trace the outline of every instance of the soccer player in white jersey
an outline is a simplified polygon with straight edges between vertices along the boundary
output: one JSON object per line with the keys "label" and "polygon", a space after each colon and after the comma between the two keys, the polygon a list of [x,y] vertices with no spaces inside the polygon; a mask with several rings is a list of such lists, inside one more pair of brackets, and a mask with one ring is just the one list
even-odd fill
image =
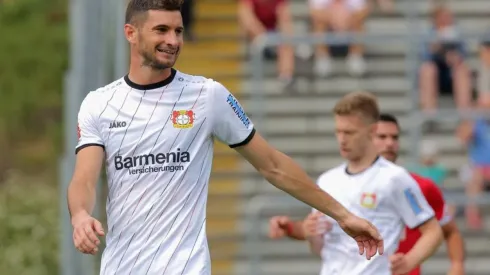
{"label": "soccer player in white jersey", "polygon": [[[310,243],[313,252],[322,257],[322,275],[330,274],[369,275],[387,275],[393,273],[397,275],[407,273],[424,261],[436,250],[442,240],[442,230],[434,216],[434,212],[427,202],[418,185],[406,170],[379,156],[372,139],[376,136],[377,120],[379,113],[375,98],[365,93],[352,93],[340,100],[334,108],[337,138],[339,142],[341,154],[348,162],[322,174],[318,180],[318,185],[358,215],[368,219],[379,228],[385,240],[386,253],[368,262],[347,254],[353,247],[351,242],[334,221],[315,210],[303,221],[290,222],[287,216],[277,217],[270,223],[287,228],[286,231],[274,231],[274,237],[278,237],[277,232],[285,234],[293,238],[300,239],[306,236]],[[396,266],[390,266],[390,256],[396,252],[405,225],[413,229],[418,228],[422,235],[411,250],[402,257],[397,254]]]}
{"label": "soccer player in white jersey", "polygon": [[364,254],[368,260],[377,253],[383,254],[383,240],[375,227],[369,222],[353,214],[310,180],[305,172],[292,160],[269,145],[255,130],[253,124],[232,94],[221,84],[205,77],[188,75],[173,69],[183,43],[183,31],[180,9],[183,0],[131,0],[128,5],[124,32],[130,44],[130,66],[128,75],[88,94],[81,104],[78,117],[78,141],[75,170],[68,191],[68,202],[73,228],[73,241],[77,249],[83,253],[94,254],[98,252],[99,238],[106,234],[100,222],[91,216],[95,201],[95,189],[104,161],[108,179],[107,215],[108,227],[100,274],[123,274],[211,275],[210,259],[206,237],[206,211],[207,191],[212,162],[214,139],[218,139],[234,148],[245,158],[272,184],[335,219],[346,233],[357,241],[358,249],[353,254]]}

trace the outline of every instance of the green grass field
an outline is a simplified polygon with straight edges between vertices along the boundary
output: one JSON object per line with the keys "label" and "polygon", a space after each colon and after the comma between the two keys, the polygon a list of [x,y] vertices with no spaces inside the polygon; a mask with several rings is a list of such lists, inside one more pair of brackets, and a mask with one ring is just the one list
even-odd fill
{"label": "green grass field", "polygon": [[61,124],[63,75],[68,65],[68,53],[66,1],[60,0],[0,0],[0,83],[0,225],[0,274],[35,275],[58,275],[58,247],[59,231],[58,212],[59,200],[56,176],[57,163],[62,147]]}

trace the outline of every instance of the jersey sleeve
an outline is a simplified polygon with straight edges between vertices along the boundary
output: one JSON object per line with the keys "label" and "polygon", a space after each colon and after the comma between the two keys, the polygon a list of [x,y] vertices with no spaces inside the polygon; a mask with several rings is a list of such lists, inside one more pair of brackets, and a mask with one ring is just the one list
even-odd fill
{"label": "jersey sleeve", "polygon": [[416,228],[430,219],[434,217],[434,212],[423,195],[420,188],[416,182],[408,173],[404,171],[398,174],[394,179],[392,186],[392,196],[394,207],[406,225],[411,229]]}
{"label": "jersey sleeve", "polygon": [[104,143],[97,124],[98,119],[96,114],[94,114],[95,106],[95,102],[93,102],[93,95],[89,93],[85,98],[82,103],[78,115],[78,122],[77,126],[78,138],[78,143],[75,152],[78,153],[82,149],[91,146],[100,146],[104,148]]}
{"label": "jersey sleeve", "polygon": [[247,115],[237,99],[219,82],[213,81],[211,87],[211,95],[210,108],[212,123],[212,134],[223,142],[234,148],[245,145],[252,140],[255,133],[254,125]]}

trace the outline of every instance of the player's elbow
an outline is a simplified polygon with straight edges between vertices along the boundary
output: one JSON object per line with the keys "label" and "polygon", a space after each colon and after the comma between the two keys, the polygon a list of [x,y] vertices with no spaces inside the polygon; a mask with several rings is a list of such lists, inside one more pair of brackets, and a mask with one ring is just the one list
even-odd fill
{"label": "player's elbow", "polygon": [[457,235],[461,235],[460,234],[459,230],[454,220],[442,226],[443,234],[445,240],[449,239],[453,236]]}
{"label": "player's elbow", "polygon": [[433,240],[435,246],[437,246],[437,247],[441,245],[444,239],[444,234],[442,229],[438,221],[434,218],[432,218],[424,224],[419,228],[422,234],[425,235],[430,235],[430,239]]}
{"label": "player's elbow", "polygon": [[262,174],[263,177],[273,184],[277,182],[284,182],[285,178],[286,178],[287,174],[285,170],[281,164],[283,158],[288,156],[282,155],[278,150],[272,150],[268,155],[266,163],[263,167],[259,167],[258,171]]}

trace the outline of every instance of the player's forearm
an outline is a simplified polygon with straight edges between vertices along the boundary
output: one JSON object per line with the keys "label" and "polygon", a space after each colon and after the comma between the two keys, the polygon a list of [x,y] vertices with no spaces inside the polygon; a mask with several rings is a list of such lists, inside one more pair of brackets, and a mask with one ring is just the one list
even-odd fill
{"label": "player's forearm", "polygon": [[407,253],[407,257],[414,267],[421,264],[432,255],[433,255],[441,244],[443,240],[443,233],[436,220],[428,222],[434,223],[430,227],[422,231],[422,235],[411,250]]}
{"label": "player's forearm", "polygon": [[90,215],[94,209],[96,198],[95,184],[79,182],[73,181],[70,185],[68,189],[68,205],[71,217],[73,217],[81,213],[86,213]]}
{"label": "player's forearm", "polygon": [[323,236],[319,235],[318,236],[314,236],[307,238],[308,242],[309,242],[310,250],[312,253],[321,257],[321,252],[323,248],[324,243],[323,238]]}
{"label": "player's forearm", "polygon": [[459,264],[463,265],[465,258],[465,248],[463,239],[457,227],[450,224],[448,224],[449,228],[443,227],[444,235],[445,239],[449,258],[452,264]]}
{"label": "player's forearm", "polygon": [[291,158],[280,152],[276,151],[271,158],[271,165],[266,170],[259,169],[263,176],[272,184],[278,188],[288,193],[297,199],[306,203],[314,208],[338,221],[344,219],[349,215],[349,211],[330,195],[319,188],[309,177],[300,166],[295,163]]}
{"label": "player's forearm", "polygon": [[303,221],[293,221],[288,224],[287,232],[287,236],[290,238],[297,240],[306,240],[303,228]]}

